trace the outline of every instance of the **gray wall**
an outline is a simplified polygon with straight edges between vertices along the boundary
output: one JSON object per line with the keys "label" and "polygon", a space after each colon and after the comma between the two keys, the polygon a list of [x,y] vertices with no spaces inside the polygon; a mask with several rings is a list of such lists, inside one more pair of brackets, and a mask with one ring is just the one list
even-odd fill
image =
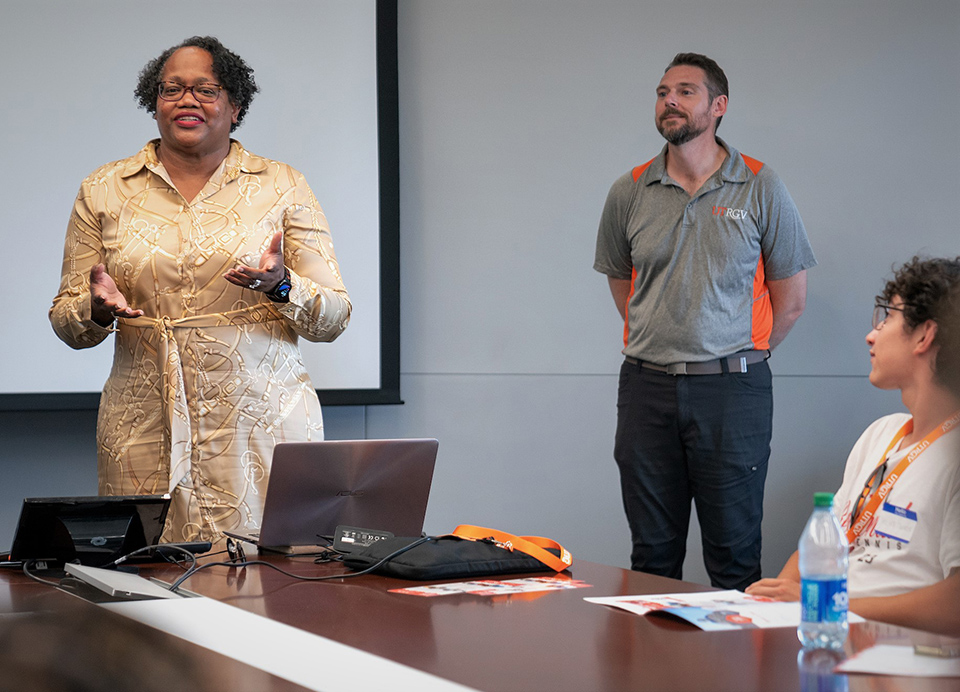
{"label": "gray wall", "polygon": [[[603,277],[591,270],[597,220],[609,185],[621,173],[653,156],[663,145],[653,126],[654,89],[669,58],[682,49],[704,52],[719,60],[731,81],[730,107],[719,134],[735,147],[770,164],[785,181],[802,213],[821,265],[810,272],[808,311],[771,361],[775,376],[775,430],[766,497],[764,569],[774,574],[793,549],[814,491],[838,486],[844,458],[861,430],[877,416],[901,408],[898,395],[871,389],[864,343],[873,299],[892,266],[917,253],[958,255],[954,217],[960,142],[953,120],[960,107],[960,7],[954,0],[736,1],[615,2],[402,0],[400,9],[402,406],[327,409],[328,437],[436,436],[441,444],[426,530],[440,533],[466,522],[557,538],[579,558],[627,566],[629,542],[612,454],[621,325]],[[95,492],[94,413],[0,413],[4,482],[0,490],[0,538],[13,532],[19,498],[26,495]],[[692,531],[686,578],[705,583],[696,528]]]}

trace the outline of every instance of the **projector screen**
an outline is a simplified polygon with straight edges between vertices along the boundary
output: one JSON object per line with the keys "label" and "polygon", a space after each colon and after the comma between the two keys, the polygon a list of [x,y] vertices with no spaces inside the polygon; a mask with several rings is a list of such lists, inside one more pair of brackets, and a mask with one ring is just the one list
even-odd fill
{"label": "projector screen", "polygon": [[208,0],[202,3],[168,0],[161,5],[111,0],[68,4],[55,0],[0,0],[4,18],[0,31],[0,72],[5,90],[0,132],[4,162],[0,174],[4,215],[0,235],[7,253],[6,295],[0,306],[4,337],[0,342],[0,409],[94,408],[112,362],[113,337],[94,348],[75,351],[56,339],[46,315],[58,289],[66,226],[81,180],[102,164],[133,155],[149,140],[159,136],[155,121],[135,104],[133,92],[140,69],[165,49],[193,35],[214,35],[252,66],[260,89],[241,127],[231,134],[253,153],[287,163],[304,173],[328,219],[342,275],[354,306],[350,326],[333,344],[300,341],[304,360],[324,404],[399,403],[399,245],[396,77],[396,1],[356,0]]}

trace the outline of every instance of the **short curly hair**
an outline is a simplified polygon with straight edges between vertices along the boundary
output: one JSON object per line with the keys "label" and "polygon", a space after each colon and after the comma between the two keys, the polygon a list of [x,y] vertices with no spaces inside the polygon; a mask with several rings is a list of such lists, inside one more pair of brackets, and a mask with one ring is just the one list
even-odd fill
{"label": "short curly hair", "polygon": [[259,89],[254,78],[254,70],[239,56],[225,47],[217,38],[209,36],[194,36],[164,51],[157,57],[147,63],[141,71],[135,91],[135,97],[140,107],[145,109],[152,115],[156,115],[158,87],[165,64],[172,54],[180,48],[195,47],[205,50],[213,57],[213,72],[220,85],[224,87],[231,102],[239,108],[236,122],[231,125],[231,133],[240,126],[249,106]]}
{"label": "short curly hair", "polygon": [[906,329],[911,331],[928,320],[932,320],[938,324],[934,342],[939,347],[935,365],[935,374],[938,380],[956,395],[960,397],[960,258],[924,258],[916,256],[911,260],[895,270],[893,279],[887,282],[881,295],[877,296],[878,302],[888,303],[897,295],[904,303],[903,317]]}

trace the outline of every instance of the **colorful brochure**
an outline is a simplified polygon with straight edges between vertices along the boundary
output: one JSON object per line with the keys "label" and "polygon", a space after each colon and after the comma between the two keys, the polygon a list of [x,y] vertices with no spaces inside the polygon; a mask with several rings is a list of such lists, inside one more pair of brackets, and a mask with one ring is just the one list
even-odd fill
{"label": "colorful brochure", "polygon": [[392,589],[389,592],[428,597],[432,597],[456,594],[469,594],[483,596],[499,596],[509,594],[515,594],[581,588],[591,586],[581,580],[572,579],[564,577],[534,577],[505,580],[479,580]]}
{"label": "colorful brochure", "polygon": [[[684,620],[706,631],[716,631],[758,628],[797,627],[800,621],[800,602],[778,602],[768,598],[751,596],[735,590],[710,592],[606,597],[587,597],[586,601],[620,608],[639,615],[655,612],[668,614]],[[863,622],[862,618],[850,612],[848,622]]]}

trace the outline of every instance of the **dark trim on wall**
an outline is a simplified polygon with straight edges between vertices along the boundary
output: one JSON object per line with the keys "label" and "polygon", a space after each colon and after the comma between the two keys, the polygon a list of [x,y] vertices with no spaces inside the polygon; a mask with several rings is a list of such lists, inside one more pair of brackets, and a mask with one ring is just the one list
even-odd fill
{"label": "dark trim on wall", "polygon": [[[350,391],[342,390],[333,398],[334,391],[320,392],[321,404],[348,405],[352,403],[391,404],[403,403],[400,397],[400,173],[399,133],[398,8],[398,0],[377,0],[377,66],[380,197],[381,345],[381,385],[379,390]],[[357,401],[348,401],[356,396]]]}

